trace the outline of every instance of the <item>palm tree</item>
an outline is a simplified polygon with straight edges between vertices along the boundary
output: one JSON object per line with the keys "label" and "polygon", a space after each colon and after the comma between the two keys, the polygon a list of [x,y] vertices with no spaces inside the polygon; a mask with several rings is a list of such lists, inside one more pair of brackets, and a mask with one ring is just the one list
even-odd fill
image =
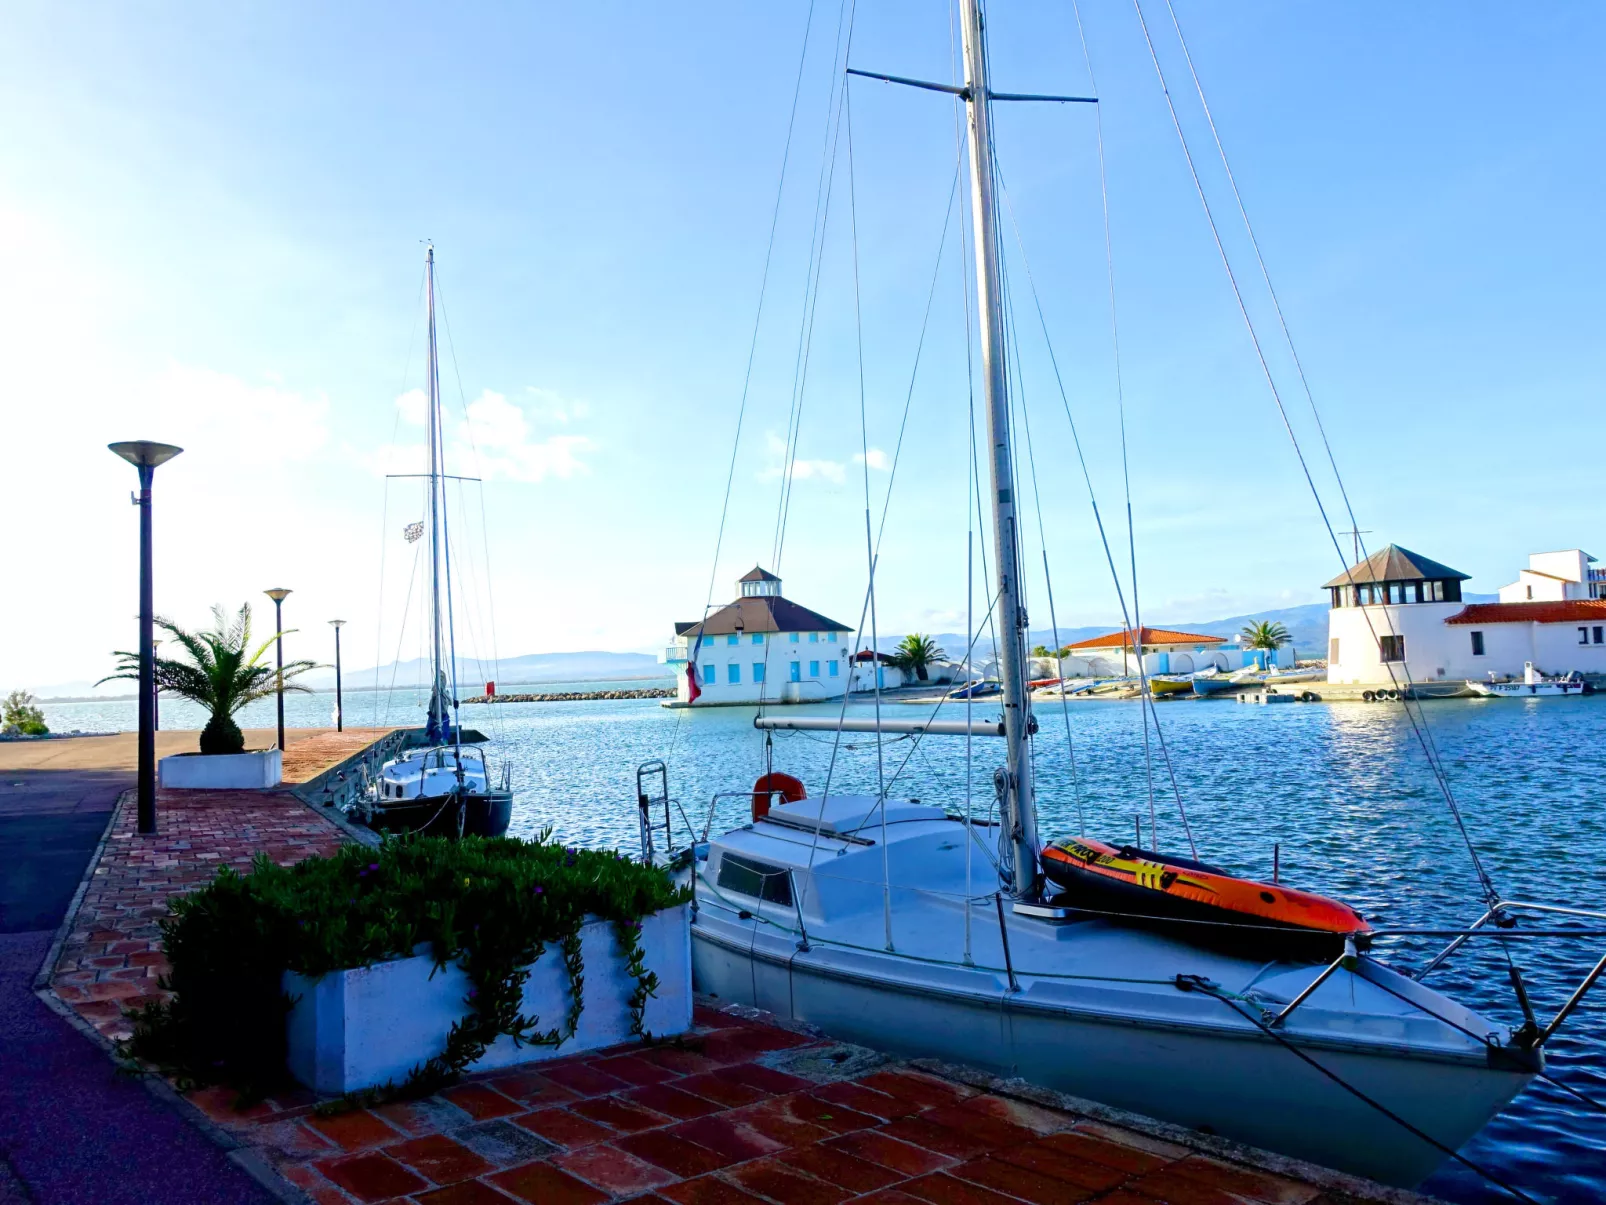
{"label": "palm tree", "polygon": [[918,680],[923,682],[928,680],[928,669],[933,663],[946,657],[946,653],[928,636],[918,633],[913,633],[905,637],[896,647],[889,662],[904,672],[913,672]]}
{"label": "palm tree", "polygon": [[[201,754],[233,754],[245,751],[244,736],[232,717],[248,703],[273,695],[277,687],[275,667],[263,658],[276,639],[271,636],[252,649],[250,604],[243,605],[231,622],[222,605],[213,606],[213,628],[189,633],[170,620],[156,616],[155,621],[187,655],[187,661],[160,656],[153,659],[157,690],[192,700],[208,709],[210,717],[200,736]],[[284,691],[309,692],[309,688],[289,680],[317,667],[315,662],[304,660],[287,663],[283,669]],[[101,680],[139,679],[139,654],[118,650],[119,671]]]}
{"label": "palm tree", "polygon": [[1270,621],[1254,621],[1244,626],[1241,632],[1241,640],[1244,646],[1253,649],[1274,650],[1290,643],[1290,634],[1282,623]]}

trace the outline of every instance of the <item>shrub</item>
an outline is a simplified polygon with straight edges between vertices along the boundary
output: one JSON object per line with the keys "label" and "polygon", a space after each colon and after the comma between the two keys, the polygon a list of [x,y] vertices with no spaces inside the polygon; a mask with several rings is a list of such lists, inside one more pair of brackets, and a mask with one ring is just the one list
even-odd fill
{"label": "shrub", "polygon": [[15,728],[24,735],[34,736],[47,734],[49,730],[45,723],[42,711],[34,705],[34,697],[25,690],[18,689],[11,692],[0,705],[0,728]]}
{"label": "shrub", "polygon": [[[210,884],[173,902],[170,917],[161,922],[171,972],[161,983],[175,998],[139,1012],[127,1052],[194,1082],[228,1082],[250,1098],[266,1094],[286,1082],[285,1016],[293,1003],[280,988],[287,969],[311,977],[412,954],[425,943],[439,966],[456,961],[475,986],[470,1012],[453,1029],[445,1050],[415,1067],[406,1084],[385,1093],[427,1094],[460,1075],[499,1034],[556,1046],[572,1035],[582,1007],[579,929],[589,915],[613,921],[638,984],[633,1004],[636,1032],[657,979],[640,964],[639,918],[691,898],[662,872],[611,852],[571,849],[553,844],[543,840],[415,837],[387,841],[379,850],[356,845],[284,868],[260,855],[248,876],[223,868]],[[562,1022],[519,1014],[526,971],[554,942],[560,946],[571,977],[572,1006]]]}

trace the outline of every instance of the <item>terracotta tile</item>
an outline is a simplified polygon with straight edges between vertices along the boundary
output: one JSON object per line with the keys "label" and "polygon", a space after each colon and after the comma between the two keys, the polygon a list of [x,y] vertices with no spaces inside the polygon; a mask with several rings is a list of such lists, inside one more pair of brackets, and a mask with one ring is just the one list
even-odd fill
{"label": "terracotta tile", "polygon": [[493,1170],[493,1165],[459,1143],[444,1135],[436,1134],[413,1139],[387,1148],[385,1153],[439,1184],[446,1184],[481,1175]]}
{"label": "terracotta tile", "polygon": [[660,1194],[683,1205],[764,1205],[760,1199],[747,1191],[715,1176],[703,1176],[695,1179],[685,1180],[660,1189]]}
{"label": "terracotta tile", "polygon": [[538,1162],[501,1172],[489,1177],[491,1183],[521,1199],[543,1205],[591,1205],[608,1199],[608,1194],[590,1186],[559,1168],[545,1162]]}
{"label": "terracotta tile", "polygon": [[957,1106],[945,1106],[926,1111],[916,1120],[937,1124],[993,1146],[1019,1145],[1036,1140],[1040,1136],[1036,1131],[1011,1121],[1003,1120]]}
{"label": "terracotta tile", "polygon": [[840,1186],[852,1193],[862,1193],[884,1187],[902,1178],[899,1173],[826,1145],[817,1145],[781,1153],[775,1157],[777,1161],[799,1169],[817,1178]]}
{"label": "terracotta tile", "polygon": [[1177,1173],[1174,1167],[1164,1167],[1127,1183],[1124,1187],[1129,1191],[1163,1201],[1170,1205],[1243,1205],[1243,1198],[1221,1187],[1185,1177]]}
{"label": "terracotta tile", "polygon": [[450,1133],[452,1137],[498,1167],[508,1167],[546,1157],[554,1153],[556,1149],[553,1145],[529,1131],[505,1119],[492,1119],[457,1128]]}
{"label": "terracotta tile", "polygon": [[766,1136],[732,1114],[722,1114],[691,1120],[672,1127],[668,1132],[676,1137],[691,1141],[736,1161],[760,1157],[785,1148],[786,1144]]}
{"label": "terracotta tile", "polygon": [[547,1141],[572,1149],[607,1140],[614,1133],[605,1127],[562,1108],[546,1108],[513,1119],[515,1123],[537,1134]]}
{"label": "terracotta tile", "polygon": [[625,1056],[601,1060],[594,1065],[599,1070],[636,1085],[657,1084],[676,1077],[676,1073],[633,1054]]}
{"label": "terracotta tile", "polygon": [[1063,1181],[1068,1184],[1097,1191],[1112,1189],[1130,1178],[1131,1173],[1056,1149],[1046,1139],[1026,1146],[1000,1149],[994,1152],[994,1157],[1022,1168]]}
{"label": "terracotta tile", "polygon": [[900,1191],[935,1205],[1018,1205],[1010,1197],[986,1187],[957,1179],[945,1173],[937,1173],[900,1184]]}
{"label": "terracotta tile", "polygon": [[580,1096],[596,1096],[628,1089],[633,1085],[597,1069],[594,1065],[577,1062],[554,1066],[544,1069],[543,1074],[546,1078],[572,1091]]}
{"label": "terracotta tile", "polygon": [[612,1145],[594,1145],[583,1149],[554,1156],[551,1162],[592,1185],[616,1195],[626,1195],[656,1188],[672,1182],[679,1177]]}
{"label": "terracotta tile", "polygon": [[845,1081],[822,1086],[813,1090],[813,1095],[827,1101],[887,1120],[892,1120],[912,1115],[920,1110],[920,1106],[901,1098],[889,1095],[850,1081]]}
{"label": "terracotta tile", "polygon": [[471,1083],[446,1090],[441,1095],[452,1104],[462,1109],[477,1120],[506,1116],[524,1111],[520,1104],[484,1085]]}
{"label": "terracotta tile", "polygon": [[[750,1023],[739,1017],[713,1009],[701,1004],[694,1004],[693,1021],[695,1026],[711,1028],[741,1028]],[[102,938],[91,932],[88,940],[110,940],[112,935]]]}
{"label": "terracotta tile", "polygon": [[879,1071],[856,1079],[856,1083],[901,1098],[924,1108],[957,1104],[976,1092],[932,1076],[906,1071]]}
{"label": "terracotta tile", "polygon": [[965,1113],[976,1114],[1001,1122],[1026,1128],[1039,1135],[1069,1130],[1078,1121],[1074,1116],[1027,1102],[984,1094],[966,1100],[956,1107]]}
{"label": "terracotta tile", "polygon": [[740,1106],[764,1099],[769,1094],[750,1085],[723,1078],[714,1073],[686,1077],[675,1082],[675,1087],[695,1094],[727,1108]]}
{"label": "terracotta tile", "polygon": [[375,1152],[334,1160],[321,1161],[315,1165],[324,1176],[362,1201],[367,1202],[415,1192],[428,1187],[428,1183],[402,1165]]}
{"label": "terracotta tile", "polygon": [[683,1120],[706,1115],[718,1111],[718,1106],[703,1098],[689,1093],[669,1084],[655,1084],[635,1089],[623,1095],[622,1099],[672,1118]]}
{"label": "terracotta tile", "polygon": [[420,1205],[509,1205],[509,1198],[483,1182],[470,1180],[418,1194],[412,1199]]}
{"label": "terracotta tile", "polygon": [[226,1124],[231,1124],[271,1115],[274,1110],[267,1103],[259,1103],[242,1110],[235,1108],[241,1096],[237,1090],[224,1086],[212,1086],[194,1090],[186,1095],[185,1099],[198,1108],[210,1119]]}
{"label": "terracotta tile", "polygon": [[734,1157],[723,1154],[663,1130],[656,1130],[619,1138],[615,1145],[681,1178],[691,1177],[714,1171],[736,1161]]}
{"label": "terracotta tile", "polygon": [[279,1159],[296,1160],[331,1157],[340,1154],[339,1148],[318,1132],[306,1127],[301,1120],[269,1121],[259,1124],[251,1130],[247,1139],[251,1145],[275,1153]]}
{"label": "terracotta tile", "polygon": [[625,1100],[613,1097],[602,1097],[575,1102],[571,1107],[572,1111],[579,1115],[625,1133],[632,1133],[667,1125],[672,1119],[655,1111],[635,1105]]}
{"label": "terracotta tile", "polygon": [[692,1075],[712,1070],[721,1065],[698,1050],[680,1047],[661,1047],[643,1052],[641,1057],[678,1075]]}
{"label": "terracotta tile", "polygon": [[956,1158],[968,1158],[991,1148],[994,1144],[984,1139],[927,1120],[924,1114],[884,1124],[879,1131],[898,1139]]}
{"label": "terracotta tile", "polygon": [[580,1097],[578,1093],[557,1083],[538,1073],[529,1072],[492,1078],[487,1081],[492,1088],[530,1108],[537,1108],[568,1103]]}
{"label": "terracotta tile", "polygon": [[1102,1138],[1108,1141],[1145,1152],[1167,1161],[1182,1159],[1192,1153],[1188,1148],[1134,1131],[1085,1119],[1073,1127],[1074,1132],[1087,1134]]}
{"label": "terracotta tile", "polygon": [[1319,1195],[1319,1190],[1312,1186],[1269,1173],[1223,1162],[1201,1155],[1194,1155],[1170,1165],[1167,1171],[1192,1181],[1223,1190],[1244,1198],[1269,1205],[1307,1205]]}
{"label": "terracotta tile", "polygon": [[1165,1157],[1122,1143],[1112,1141],[1079,1128],[1048,1136],[1041,1140],[1040,1145],[1084,1161],[1089,1161],[1133,1174],[1147,1173],[1172,1161]]}
{"label": "terracotta tile", "polygon": [[881,1130],[863,1130],[827,1140],[823,1145],[880,1165],[907,1176],[921,1175],[956,1162],[950,1157],[894,1139]]}
{"label": "terracotta tile", "polygon": [[373,1111],[385,1120],[405,1133],[415,1135],[434,1133],[456,1128],[472,1120],[467,1113],[439,1097],[430,1097],[414,1101],[395,1101],[376,1107]]}
{"label": "terracotta tile", "polygon": [[766,1093],[776,1095],[806,1090],[815,1086],[813,1082],[758,1064],[743,1064],[736,1066],[722,1068],[712,1073],[717,1078],[755,1088]]}
{"label": "terracotta tile", "polygon": [[1077,1185],[997,1159],[982,1157],[949,1170],[949,1174],[958,1179],[981,1185],[1037,1205],[1058,1205],[1088,1200],[1095,1195],[1095,1190]]}
{"label": "terracotta tile", "polygon": [[836,1205],[852,1194],[833,1184],[813,1178],[788,1165],[767,1159],[732,1167],[725,1175],[730,1179],[757,1194],[784,1205],[812,1205],[816,1202],[826,1205]]}
{"label": "terracotta tile", "polygon": [[371,1111],[360,1109],[330,1116],[310,1115],[304,1119],[305,1124],[344,1150],[356,1150],[382,1145],[403,1136]]}
{"label": "terracotta tile", "polygon": [[786,1147],[794,1147],[810,1145],[832,1135],[834,1131],[800,1118],[794,1107],[795,1097],[778,1097],[730,1113],[726,1116],[735,1123],[749,1127],[758,1133]]}

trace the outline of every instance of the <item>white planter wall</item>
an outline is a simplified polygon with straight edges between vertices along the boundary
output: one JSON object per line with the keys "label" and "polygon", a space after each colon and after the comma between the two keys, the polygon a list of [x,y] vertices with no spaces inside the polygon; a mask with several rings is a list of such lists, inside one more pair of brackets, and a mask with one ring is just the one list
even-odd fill
{"label": "white planter wall", "polygon": [[260,789],[278,786],[282,779],[282,753],[278,748],[226,755],[180,754],[161,758],[158,763],[158,780],[161,788],[178,789]]}
{"label": "white planter wall", "polygon": [[[299,1081],[320,1093],[337,1094],[404,1080],[413,1067],[443,1052],[450,1028],[468,1012],[469,977],[453,963],[432,975],[433,959],[427,954],[329,974],[315,981],[287,972],[283,990],[295,1000],[287,1021],[290,1071]],[[575,1035],[558,1046],[517,1044],[503,1034],[469,1070],[489,1070],[552,1059],[632,1041],[629,998],[634,989],[610,922],[595,920],[582,926],[583,1004]],[[642,1025],[656,1037],[684,1033],[692,1027],[690,904],[644,917],[641,941],[647,968],[659,977],[658,993],[647,1001]],[[553,942],[531,968],[521,1012],[537,1018],[536,1030],[563,1029],[570,1004],[569,979],[560,947]]]}

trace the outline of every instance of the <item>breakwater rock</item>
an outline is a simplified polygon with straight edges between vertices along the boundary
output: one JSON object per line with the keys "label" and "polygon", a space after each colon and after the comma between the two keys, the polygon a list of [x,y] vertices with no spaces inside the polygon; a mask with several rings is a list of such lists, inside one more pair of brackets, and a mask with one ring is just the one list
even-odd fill
{"label": "breakwater rock", "polygon": [[462,704],[586,701],[595,700],[619,700],[673,698],[676,694],[676,688],[636,688],[582,692],[519,693],[472,697],[461,699]]}

